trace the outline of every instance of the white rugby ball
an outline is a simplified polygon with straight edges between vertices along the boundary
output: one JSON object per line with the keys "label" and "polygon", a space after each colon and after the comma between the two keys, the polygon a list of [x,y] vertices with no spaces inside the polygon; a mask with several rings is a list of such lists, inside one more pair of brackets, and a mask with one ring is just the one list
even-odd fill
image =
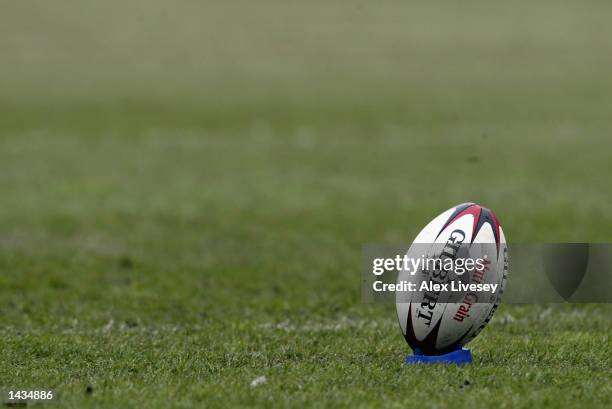
{"label": "white rugby ball", "polygon": [[[488,298],[475,300],[470,292],[454,294],[452,301],[462,302],[448,302],[443,296],[433,302],[424,302],[422,293],[403,292],[396,295],[396,306],[400,327],[404,337],[412,349],[426,355],[440,355],[450,352],[474,339],[490,320],[498,306],[505,286],[508,267],[506,239],[496,215],[490,210],[473,203],[465,203],[445,211],[430,222],[416,237],[407,254],[412,257],[419,257],[426,248],[432,249],[432,254],[438,254],[434,248],[438,249],[458,234],[463,235],[462,244],[481,252],[486,249],[488,262],[484,276],[484,282],[498,285],[498,290]],[[398,273],[398,282],[415,280],[416,275],[404,270]]]}

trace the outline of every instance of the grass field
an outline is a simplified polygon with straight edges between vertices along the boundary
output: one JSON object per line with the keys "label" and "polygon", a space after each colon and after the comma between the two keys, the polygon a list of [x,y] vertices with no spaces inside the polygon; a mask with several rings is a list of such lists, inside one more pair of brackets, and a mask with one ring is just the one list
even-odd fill
{"label": "grass field", "polygon": [[[338,1],[288,2],[121,2],[115,0],[90,4],[71,2],[4,2],[0,21],[0,389],[53,389],[58,394],[52,406],[81,408],[258,407],[612,408],[611,355],[612,309],[610,305],[502,305],[489,327],[471,344],[476,362],[467,368],[404,367],[401,362],[409,349],[397,327],[394,305],[364,305],[360,299],[361,249],[364,244],[409,242],[429,219],[455,204],[475,200],[497,211],[510,242],[612,242],[610,167],[612,152],[612,31],[610,2],[444,2],[429,5],[390,1],[345,3]],[[268,382],[250,386],[261,375]]]}

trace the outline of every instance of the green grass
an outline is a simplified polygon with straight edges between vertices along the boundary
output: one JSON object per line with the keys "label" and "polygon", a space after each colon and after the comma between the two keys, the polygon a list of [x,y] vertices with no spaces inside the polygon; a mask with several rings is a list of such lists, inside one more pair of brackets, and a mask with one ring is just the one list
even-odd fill
{"label": "green grass", "polygon": [[[365,305],[360,300],[361,248],[365,243],[408,243],[429,219],[458,202],[477,201],[497,211],[510,242],[612,241],[610,173],[612,86],[610,3],[521,2],[502,5],[483,2],[414,5],[386,0],[378,3],[306,2],[232,2],[181,3],[109,1],[93,5],[39,2],[5,3],[0,22],[0,389],[51,388],[58,393],[54,406],[79,408],[156,407],[450,407],[599,408],[612,406],[610,375],[612,312],[610,305],[502,305],[492,322],[472,344],[475,363],[467,368],[405,367],[401,363],[408,350],[395,321],[394,305]],[[251,388],[252,379],[265,375],[267,383]]]}

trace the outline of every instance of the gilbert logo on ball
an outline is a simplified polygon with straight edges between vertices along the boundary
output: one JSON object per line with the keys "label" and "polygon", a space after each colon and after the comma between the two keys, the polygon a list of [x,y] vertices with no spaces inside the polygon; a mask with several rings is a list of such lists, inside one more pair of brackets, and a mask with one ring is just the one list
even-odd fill
{"label": "gilbert logo on ball", "polygon": [[422,362],[466,363],[471,361],[471,352],[463,347],[478,335],[490,320],[498,306],[505,286],[508,267],[506,240],[498,219],[492,211],[473,203],[466,203],[447,210],[432,220],[417,236],[407,253],[410,258],[424,257],[455,260],[465,257],[486,261],[466,273],[451,271],[442,267],[443,263],[434,268],[421,268],[417,271],[401,270],[398,275],[398,282],[421,281],[425,280],[436,287],[456,287],[457,283],[465,282],[495,285],[500,289],[487,297],[467,289],[449,296],[449,292],[432,290],[416,292],[403,292],[395,294],[398,319],[403,336],[415,353],[407,358],[407,363]]}

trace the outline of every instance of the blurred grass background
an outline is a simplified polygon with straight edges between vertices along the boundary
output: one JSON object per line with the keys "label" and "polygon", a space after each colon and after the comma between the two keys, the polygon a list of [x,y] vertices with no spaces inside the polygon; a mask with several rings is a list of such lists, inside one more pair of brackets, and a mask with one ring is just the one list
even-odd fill
{"label": "blurred grass background", "polygon": [[[407,348],[396,327],[393,306],[362,305],[360,301],[360,253],[362,244],[409,242],[428,220],[454,204],[474,200],[497,211],[510,242],[609,242],[612,236],[610,169],[612,86],[612,29],[608,22],[612,6],[608,2],[522,1],[502,4],[479,1],[416,4],[396,1],[364,2],[245,2],[5,2],[0,13],[0,233],[0,387],[50,387],[60,391],[59,405],[81,407],[174,406],[377,406],[383,399],[391,408],[417,401],[422,406],[459,407],[480,405],[544,407],[609,405],[610,306],[503,306],[493,324],[473,343],[478,363],[463,372],[441,368],[406,371],[400,365]],[[431,384],[456,395],[454,400],[426,393]],[[250,379],[267,374],[266,387],[250,388]]]}

